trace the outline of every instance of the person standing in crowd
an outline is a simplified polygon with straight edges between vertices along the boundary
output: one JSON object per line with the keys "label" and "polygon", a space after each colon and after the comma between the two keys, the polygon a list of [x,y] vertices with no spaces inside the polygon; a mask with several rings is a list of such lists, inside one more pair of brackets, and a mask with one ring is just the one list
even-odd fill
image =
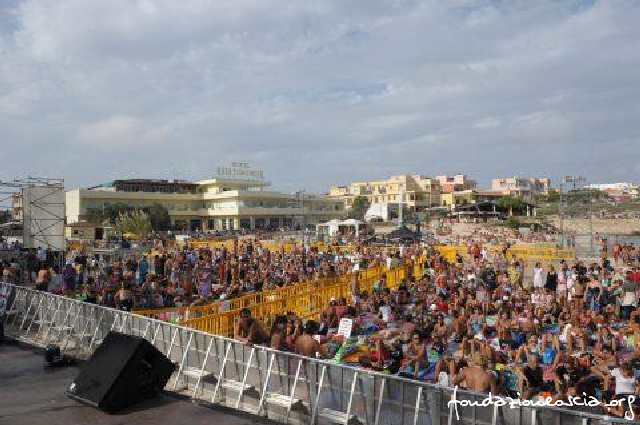
{"label": "person standing in crowd", "polygon": [[62,272],[62,278],[63,294],[69,294],[74,292],[76,287],[76,277],[77,275],[76,270],[73,266],[72,262],[68,261],[65,266]]}
{"label": "person standing in crowd", "polygon": [[558,274],[555,269],[554,265],[550,265],[549,270],[547,274],[545,284],[544,286],[548,293],[556,293],[558,286]]}
{"label": "person standing in crowd", "polygon": [[534,290],[542,289],[544,287],[545,283],[544,274],[544,270],[541,266],[539,262],[535,264],[533,271],[533,284]]}
{"label": "person standing in crowd", "polygon": [[127,311],[132,311],[134,303],[134,299],[132,291],[130,289],[128,284],[123,282],[120,288],[116,293],[114,299],[115,303],[115,307],[120,310]]}
{"label": "person standing in crowd", "polygon": [[46,291],[48,290],[51,277],[50,272],[45,262],[41,262],[39,271],[38,271],[35,283],[36,283],[35,288],[40,291]]}
{"label": "person standing in crowd", "polygon": [[15,263],[13,259],[9,263],[5,263],[4,266],[2,270],[2,278],[4,282],[11,283],[17,283],[17,269],[14,265]]}
{"label": "person standing in crowd", "polygon": [[138,267],[138,285],[142,285],[142,283],[146,281],[149,270],[149,264],[145,255],[144,256],[143,254]]}
{"label": "person standing in crowd", "polygon": [[638,287],[632,278],[632,270],[627,268],[625,279],[621,289],[622,289],[621,314],[623,320],[628,320],[630,316],[632,310],[637,307],[637,296],[636,291]]}

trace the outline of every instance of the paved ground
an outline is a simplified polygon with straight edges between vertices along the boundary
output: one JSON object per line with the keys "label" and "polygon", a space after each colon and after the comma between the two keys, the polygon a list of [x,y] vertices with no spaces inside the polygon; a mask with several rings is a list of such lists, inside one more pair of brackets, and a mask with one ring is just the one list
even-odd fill
{"label": "paved ground", "polygon": [[198,405],[168,394],[163,394],[158,398],[144,402],[116,415],[109,415],[91,407],[85,406],[66,397],[64,392],[68,384],[74,379],[78,372],[78,368],[45,369],[43,356],[27,347],[5,342],[0,344],[0,425],[38,425],[42,424],[51,425],[63,424],[68,425],[83,424],[96,425],[127,424],[178,425],[187,424],[192,425],[217,423],[227,425],[269,424],[269,422],[252,416],[236,414],[226,409]]}

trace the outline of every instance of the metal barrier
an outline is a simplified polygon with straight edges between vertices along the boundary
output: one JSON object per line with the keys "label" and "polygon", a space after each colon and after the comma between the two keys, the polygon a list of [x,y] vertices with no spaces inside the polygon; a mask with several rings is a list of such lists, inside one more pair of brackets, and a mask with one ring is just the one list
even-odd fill
{"label": "metal barrier", "polygon": [[[6,307],[5,326],[7,336],[37,346],[57,343],[65,354],[83,358],[90,356],[109,331],[113,330],[145,338],[178,365],[165,389],[189,396],[194,400],[210,402],[271,419],[283,423],[303,424],[422,425],[464,424],[477,425],[600,425],[632,422],[626,420],[554,408],[462,406],[458,407],[459,421],[450,403],[453,390],[389,375],[278,351],[259,346],[249,346],[230,339],[141,316],[0,282],[0,294],[4,294],[2,307]],[[456,399],[481,402],[487,395],[458,390]]]}

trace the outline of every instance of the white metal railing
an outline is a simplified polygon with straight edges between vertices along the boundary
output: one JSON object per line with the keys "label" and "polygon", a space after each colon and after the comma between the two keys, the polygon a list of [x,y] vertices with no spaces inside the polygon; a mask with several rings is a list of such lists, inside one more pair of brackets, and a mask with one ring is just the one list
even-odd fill
{"label": "white metal railing", "polygon": [[[599,425],[631,422],[623,419],[553,408],[458,407],[459,421],[448,404],[452,394],[451,389],[334,363],[330,361],[308,358],[259,346],[251,346],[226,338],[137,315],[1,282],[0,294],[8,294],[0,303],[0,322],[4,320],[5,332],[8,337],[38,346],[56,343],[65,354],[87,359],[111,330],[145,338],[178,365],[166,388],[189,396],[194,400],[215,403],[253,414],[265,416],[278,422],[300,424],[433,425],[454,424],[489,425]],[[482,401],[487,395],[458,390],[457,400]]]}

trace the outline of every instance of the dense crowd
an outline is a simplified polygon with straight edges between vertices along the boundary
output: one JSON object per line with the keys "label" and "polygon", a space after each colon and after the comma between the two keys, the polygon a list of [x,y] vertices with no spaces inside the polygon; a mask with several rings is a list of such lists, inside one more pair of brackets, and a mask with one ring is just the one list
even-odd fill
{"label": "dense crowd", "polygon": [[[438,238],[443,242],[452,243],[458,245],[472,242],[484,244],[500,244],[507,243],[511,244],[522,243],[537,243],[552,244],[557,243],[558,234],[553,232],[531,231],[524,234],[517,229],[506,227],[499,227],[495,226],[491,227],[483,226],[475,224],[463,224],[457,223],[455,227],[456,233],[443,235]],[[453,229],[450,224],[445,224],[443,228],[449,232]]]}
{"label": "dense crowd", "polygon": [[[165,249],[159,246],[150,252],[128,255],[113,261],[107,261],[104,256],[89,256],[75,252],[61,269],[42,261],[33,279],[35,288],[125,310],[164,307],[176,307],[203,304],[235,298],[245,294],[346,274],[352,271],[354,264],[352,257],[344,253],[334,254],[320,252],[316,249],[304,249],[300,247],[290,252],[281,251],[275,252],[265,249],[259,241],[254,240],[236,241],[232,248],[203,249]],[[364,264],[388,260],[386,256],[364,252],[358,260]]]}
{"label": "dense crowd", "polygon": [[[322,313],[319,321],[303,321],[291,314],[276,319],[269,333],[245,310],[235,330],[236,339],[255,344],[270,344],[272,348],[291,351],[307,356],[321,357],[442,385],[529,399],[540,395],[555,400],[566,400],[569,396],[592,397],[606,401],[638,393],[637,380],[640,375],[640,286],[639,249],[630,245],[623,248],[628,254],[624,263],[621,258],[589,263],[564,261],[544,267],[538,262],[529,270],[520,262],[509,259],[501,252],[490,254],[478,244],[470,243],[468,260],[458,256],[456,263],[450,264],[429,248],[423,248],[425,271],[423,276],[411,276],[395,290],[388,289],[384,278],[375,285],[372,292],[359,291],[356,281],[352,286],[353,298],[333,300]],[[348,339],[338,332],[343,319],[350,319],[352,330]],[[593,411],[598,413],[623,414],[624,406],[603,412],[594,406]]]}
{"label": "dense crowd", "polygon": [[[245,309],[235,327],[235,338],[251,344],[259,344],[312,357],[320,357],[437,384],[526,398],[542,396],[563,400],[572,395],[592,396],[604,401],[638,393],[637,380],[640,375],[640,249],[632,245],[614,245],[611,252],[605,249],[600,260],[588,263],[579,261],[526,264],[509,257],[506,249],[487,251],[482,238],[465,240],[468,254],[448,263],[434,248],[424,243],[398,245],[393,249],[361,245],[355,253],[322,253],[316,249],[298,248],[290,252],[265,250],[258,240],[236,241],[232,249],[165,249],[159,244],[151,253],[132,255],[114,261],[75,253],[60,271],[43,261],[34,277],[36,288],[122,309],[196,305],[338,275],[352,274],[351,298],[332,299],[316,320],[303,321],[292,313],[274,318],[268,330]],[[384,275],[369,291],[361,291],[355,270],[382,265],[388,270],[401,263],[412,263],[420,261],[424,271],[422,276],[409,275],[398,287],[390,288]],[[1,265],[4,279],[11,279],[12,265]],[[344,322],[351,328],[349,333],[339,332]]]}

